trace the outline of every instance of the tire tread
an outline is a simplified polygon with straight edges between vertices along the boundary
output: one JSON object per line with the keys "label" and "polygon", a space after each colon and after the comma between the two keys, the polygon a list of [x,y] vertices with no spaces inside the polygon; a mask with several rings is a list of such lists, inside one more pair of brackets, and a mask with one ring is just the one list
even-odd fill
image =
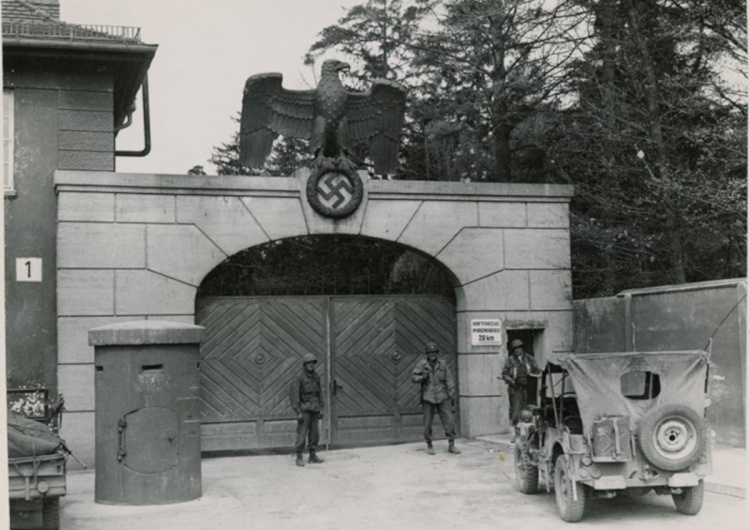
{"label": "tire tread", "polygon": [[586,492],[584,486],[577,482],[571,485],[576,488],[577,500],[564,498],[560,487],[562,474],[566,472],[565,455],[560,455],[555,464],[555,475],[554,479],[555,487],[555,495],[559,513],[562,519],[567,522],[579,522],[583,517],[586,504]]}
{"label": "tire tread", "polygon": [[514,453],[514,461],[517,480],[520,488],[520,491],[525,494],[533,494],[538,491],[539,473],[537,466],[531,466],[532,470],[524,470],[523,476],[520,475],[519,470],[519,460],[521,457],[521,450],[519,442],[517,441]]}
{"label": "tire tread", "polygon": [[42,517],[42,528],[45,530],[59,530],[60,524],[60,513],[59,498],[52,498],[43,500]]}
{"label": "tire tread", "polygon": [[672,497],[678,512],[687,515],[696,515],[701,511],[704,497],[704,483],[701,478],[698,485],[694,487],[684,488],[682,494],[673,494]]}

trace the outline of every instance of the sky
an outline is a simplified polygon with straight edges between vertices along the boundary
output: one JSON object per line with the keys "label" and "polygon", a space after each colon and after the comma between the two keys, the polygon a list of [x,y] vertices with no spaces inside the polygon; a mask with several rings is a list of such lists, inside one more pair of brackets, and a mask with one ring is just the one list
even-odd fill
{"label": "sky", "polygon": [[[303,64],[303,56],[323,28],[336,23],[350,7],[365,2],[359,0],[60,0],[62,21],[81,24],[100,24],[141,27],[142,42],[159,46],[149,71],[152,149],[148,157],[138,158],[117,157],[117,172],[184,174],[195,165],[202,165],[210,175],[216,171],[208,162],[213,147],[229,140],[239,125],[230,119],[239,112],[245,80],[251,75],[267,72],[282,72],[284,88],[305,89],[315,85],[312,68]],[[132,127],[120,132],[117,138],[117,149],[140,150],[144,145],[140,95]]]}

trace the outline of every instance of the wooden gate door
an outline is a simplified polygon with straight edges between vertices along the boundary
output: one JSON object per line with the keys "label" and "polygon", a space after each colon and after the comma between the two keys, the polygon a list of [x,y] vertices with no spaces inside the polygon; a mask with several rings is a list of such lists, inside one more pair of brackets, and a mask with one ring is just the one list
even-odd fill
{"label": "wooden gate door", "polygon": [[[331,302],[331,441],[336,444],[353,445],[417,441],[423,439],[421,410],[418,385],[411,382],[410,378],[413,367],[423,354],[425,341],[436,341],[441,348],[441,357],[447,360],[455,379],[457,375],[455,328],[455,308],[443,297],[399,297],[333,298]],[[445,436],[436,417],[434,431],[436,437]]]}
{"label": "wooden gate door", "polygon": [[[200,407],[203,451],[242,450],[294,446],[296,418],[289,401],[289,389],[292,378],[302,370],[302,356],[310,351],[319,359],[317,368],[327,389],[327,298],[258,298],[228,297],[202,299],[197,312],[196,323],[206,327],[206,337],[201,347],[201,374]],[[321,427],[321,443],[328,443],[328,433],[324,423]]]}
{"label": "wooden gate door", "polygon": [[[302,367],[301,358],[309,351],[318,357],[317,369],[322,377],[327,410],[321,425],[321,444],[361,445],[422,440],[422,424],[418,388],[410,379],[412,369],[422,355],[425,342],[431,340],[438,343],[456,378],[454,306],[442,297],[365,297],[246,298],[242,297],[208,298],[199,301],[196,322],[208,329],[201,350],[201,374],[200,407],[203,452],[268,449],[293,446],[297,421],[289,403],[289,384]],[[444,435],[436,418],[435,437]]]}

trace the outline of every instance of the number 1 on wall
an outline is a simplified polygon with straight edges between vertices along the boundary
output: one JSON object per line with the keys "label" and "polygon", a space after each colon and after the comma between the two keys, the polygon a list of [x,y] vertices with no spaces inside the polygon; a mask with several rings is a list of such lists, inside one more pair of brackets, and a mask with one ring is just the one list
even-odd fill
{"label": "number 1 on wall", "polygon": [[42,258],[16,258],[16,280],[19,282],[42,282]]}

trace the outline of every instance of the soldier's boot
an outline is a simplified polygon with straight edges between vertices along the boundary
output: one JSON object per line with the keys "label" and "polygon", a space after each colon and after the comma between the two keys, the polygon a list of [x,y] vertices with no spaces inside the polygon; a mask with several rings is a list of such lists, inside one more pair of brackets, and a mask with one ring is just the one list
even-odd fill
{"label": "soldier's boot", "polygon": [[325,461],[317,456],[315,451],[310,451],[310,453],[308,461],[310,463],[317,464],[321,464]]}
{"label": "soldier's boot", "polygon": [[301,453],[297,453],[296,458],[296,465],[300,467],[304,467],[305,465],[303,457]]}
{"label": "soldier's boot", "polygon": [[448,452],[452,454],[461,454],[461,451],[455,447],[454,440],[449,440],[449,443]]}
{"label": "soldier's boot", "polygon": [[435,451],[431,442],[427,444],[427,449],[426,451],[428,455],[435,455]]}

